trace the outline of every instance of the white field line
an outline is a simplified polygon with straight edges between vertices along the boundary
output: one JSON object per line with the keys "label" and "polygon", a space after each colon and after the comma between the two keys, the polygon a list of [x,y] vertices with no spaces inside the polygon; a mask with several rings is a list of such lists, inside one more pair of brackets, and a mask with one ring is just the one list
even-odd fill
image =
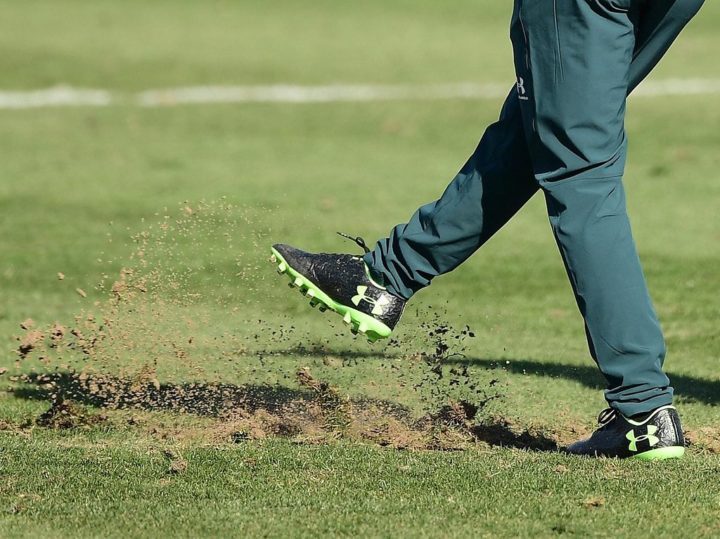
{"label": "white field line", "polygon": [[709,95],[720,94],[720,79],[665,79],[663,80],[655,80],[644,83],[637,87],[631,96],[644,97],[680,96],[701,95]]}
{"label": "white field line", "polygon": [[[146,107],[162,107],[182,105],[224,103],[323,103],[389,101],[396,100],[503,99],[512,85],[495,83],[467,83],[448,84],[388,85],[339,85],[317,86],[282,85],[260,86],[205,86],[172,88],[142,91],[134,94],[126,94],[97,89],[81,89],[65,86],[29,91],[0,91],[0,109],[26,109],[46,107],[80,107],[93,106],[97,107],[124,104]],[[646,97],[708,95],[720,94],[720,79],[666,79],[646,82],[636,89],[632,97]]]}
{"label": "white field line", "polygon": [[213,86],[152,90],[140,93],[136,98],[142,106],[161,106],[183,104],[214,103],[321,103],[408,100],[469,99],[492,99],[505,97],[509,90],[509,85],[465,83],[451,84],[413,85],[345,85],[311,86],[282,85],[268,86]]}
{"label": "white field line", "polygon": [[47,89],[28,91],[0,91],[0,109],[22,109],[44,107],[75,106],[109,106],[113,101],[113,97],[110,92],[102,90],[80,89],[64,86],[60,86]]}

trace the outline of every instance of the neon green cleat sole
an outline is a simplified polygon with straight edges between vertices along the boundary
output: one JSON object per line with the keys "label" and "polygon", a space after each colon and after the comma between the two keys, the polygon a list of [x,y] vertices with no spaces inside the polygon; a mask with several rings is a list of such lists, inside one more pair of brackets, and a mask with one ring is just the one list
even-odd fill
{"label": "neon green cleat sole", "polygon": [[644,452],[630,458],[637,460],[656,460],[675,459],[682,458],[685,452],[685,448],[680,446],[673,446],[669,447],[665,447],[651,450]]}
{"label": "neon green cleat sole", "polygon": [[310,299],[310,305],[314,307],[318,306],[321,311],[329,309],[343,317],[343,322],[349,326],[354,334],[360,333],[367,337],[368,341],[373,342],[391,335],[392,329],[383,323],[369,315],[335,301],[310,280],[293,268],[276,249],[271,248],[272,255],[271,261],[276,264],[278,273],[287,275],[290,279],[289,286],[298,288],[300,292]]}

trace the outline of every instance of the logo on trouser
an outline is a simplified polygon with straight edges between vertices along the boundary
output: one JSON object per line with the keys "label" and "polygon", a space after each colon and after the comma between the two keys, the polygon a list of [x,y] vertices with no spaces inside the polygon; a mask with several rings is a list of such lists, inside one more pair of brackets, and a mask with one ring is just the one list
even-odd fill
{"label": "logo on trouser", "polygon": [[516,83],[518,96],[520,100],[528,100],[527,91],[525,87],[525,81],[522,77],[518,77],[517,84]]}
{"label": "logo on trouser", "polygon": [[367,286],[357,286],[357,294],[351,298],[354,305],[359,306],[361,300],[373,305],[372,314],[378,316],[382,315],[384,312],[384,307],[389,304],[390,300],[385,296],[380,296],[377,300],[371,297],[365,295],[368,288]]}
{"label": "logo on trouser", "polygon": [[635,437],[635,432],[636,431],[632,430],[626,434],[626,438],[630,441],[629,450],[633,452],[637,452],[638,450],[637,446],[638,442],[648,441],[650,448],[658,444],[660,440],[655,434],[657,433],[658,427],[653,425],[649,425],[647,429],[647,434]]}

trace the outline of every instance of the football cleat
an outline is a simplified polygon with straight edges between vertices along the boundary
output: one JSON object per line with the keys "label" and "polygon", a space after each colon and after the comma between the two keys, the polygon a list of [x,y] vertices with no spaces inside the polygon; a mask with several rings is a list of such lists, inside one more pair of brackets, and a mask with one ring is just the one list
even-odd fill
{"label": "football cleat", "polygon": [[[329,309],[339,314],[354,334],[363,334],[372,342],[390,336],[402,314],[406,300],[389,292],[372,277],[369,269],[361,257],[345,254],[309,253],[284,244],[277,244],[272,247],[272,260],[276,265],[279,273],[287,275],[290,280],[289,286],[297,288],[310,299],[311,306],[318,306],[321,311]],[[364,247],[363,240],[351,238]]]}
{"label": "football cleat", "polygon": [[646,460],[657,460],[683,457],[685,450],[683,433],[677,411],[673,406],[662,406],[640,418],[628,418],[613,409],[609,408],[600,413],[598,420],[600,425],[590,438],[574,443],[567,448],[567,453],[599,457],[632,458]]}

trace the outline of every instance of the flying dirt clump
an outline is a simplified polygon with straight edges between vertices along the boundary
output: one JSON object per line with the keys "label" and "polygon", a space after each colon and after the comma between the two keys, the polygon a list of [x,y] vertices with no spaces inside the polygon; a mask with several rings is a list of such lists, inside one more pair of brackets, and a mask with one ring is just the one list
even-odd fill
{"label": "flying dirt clump", "polygon": [[21,359],[25,359],[30,353],[43,343],[44,335],[42,331],[36,330],[29,330],[20,338],[18,338],[19,344],[17,352]]}

